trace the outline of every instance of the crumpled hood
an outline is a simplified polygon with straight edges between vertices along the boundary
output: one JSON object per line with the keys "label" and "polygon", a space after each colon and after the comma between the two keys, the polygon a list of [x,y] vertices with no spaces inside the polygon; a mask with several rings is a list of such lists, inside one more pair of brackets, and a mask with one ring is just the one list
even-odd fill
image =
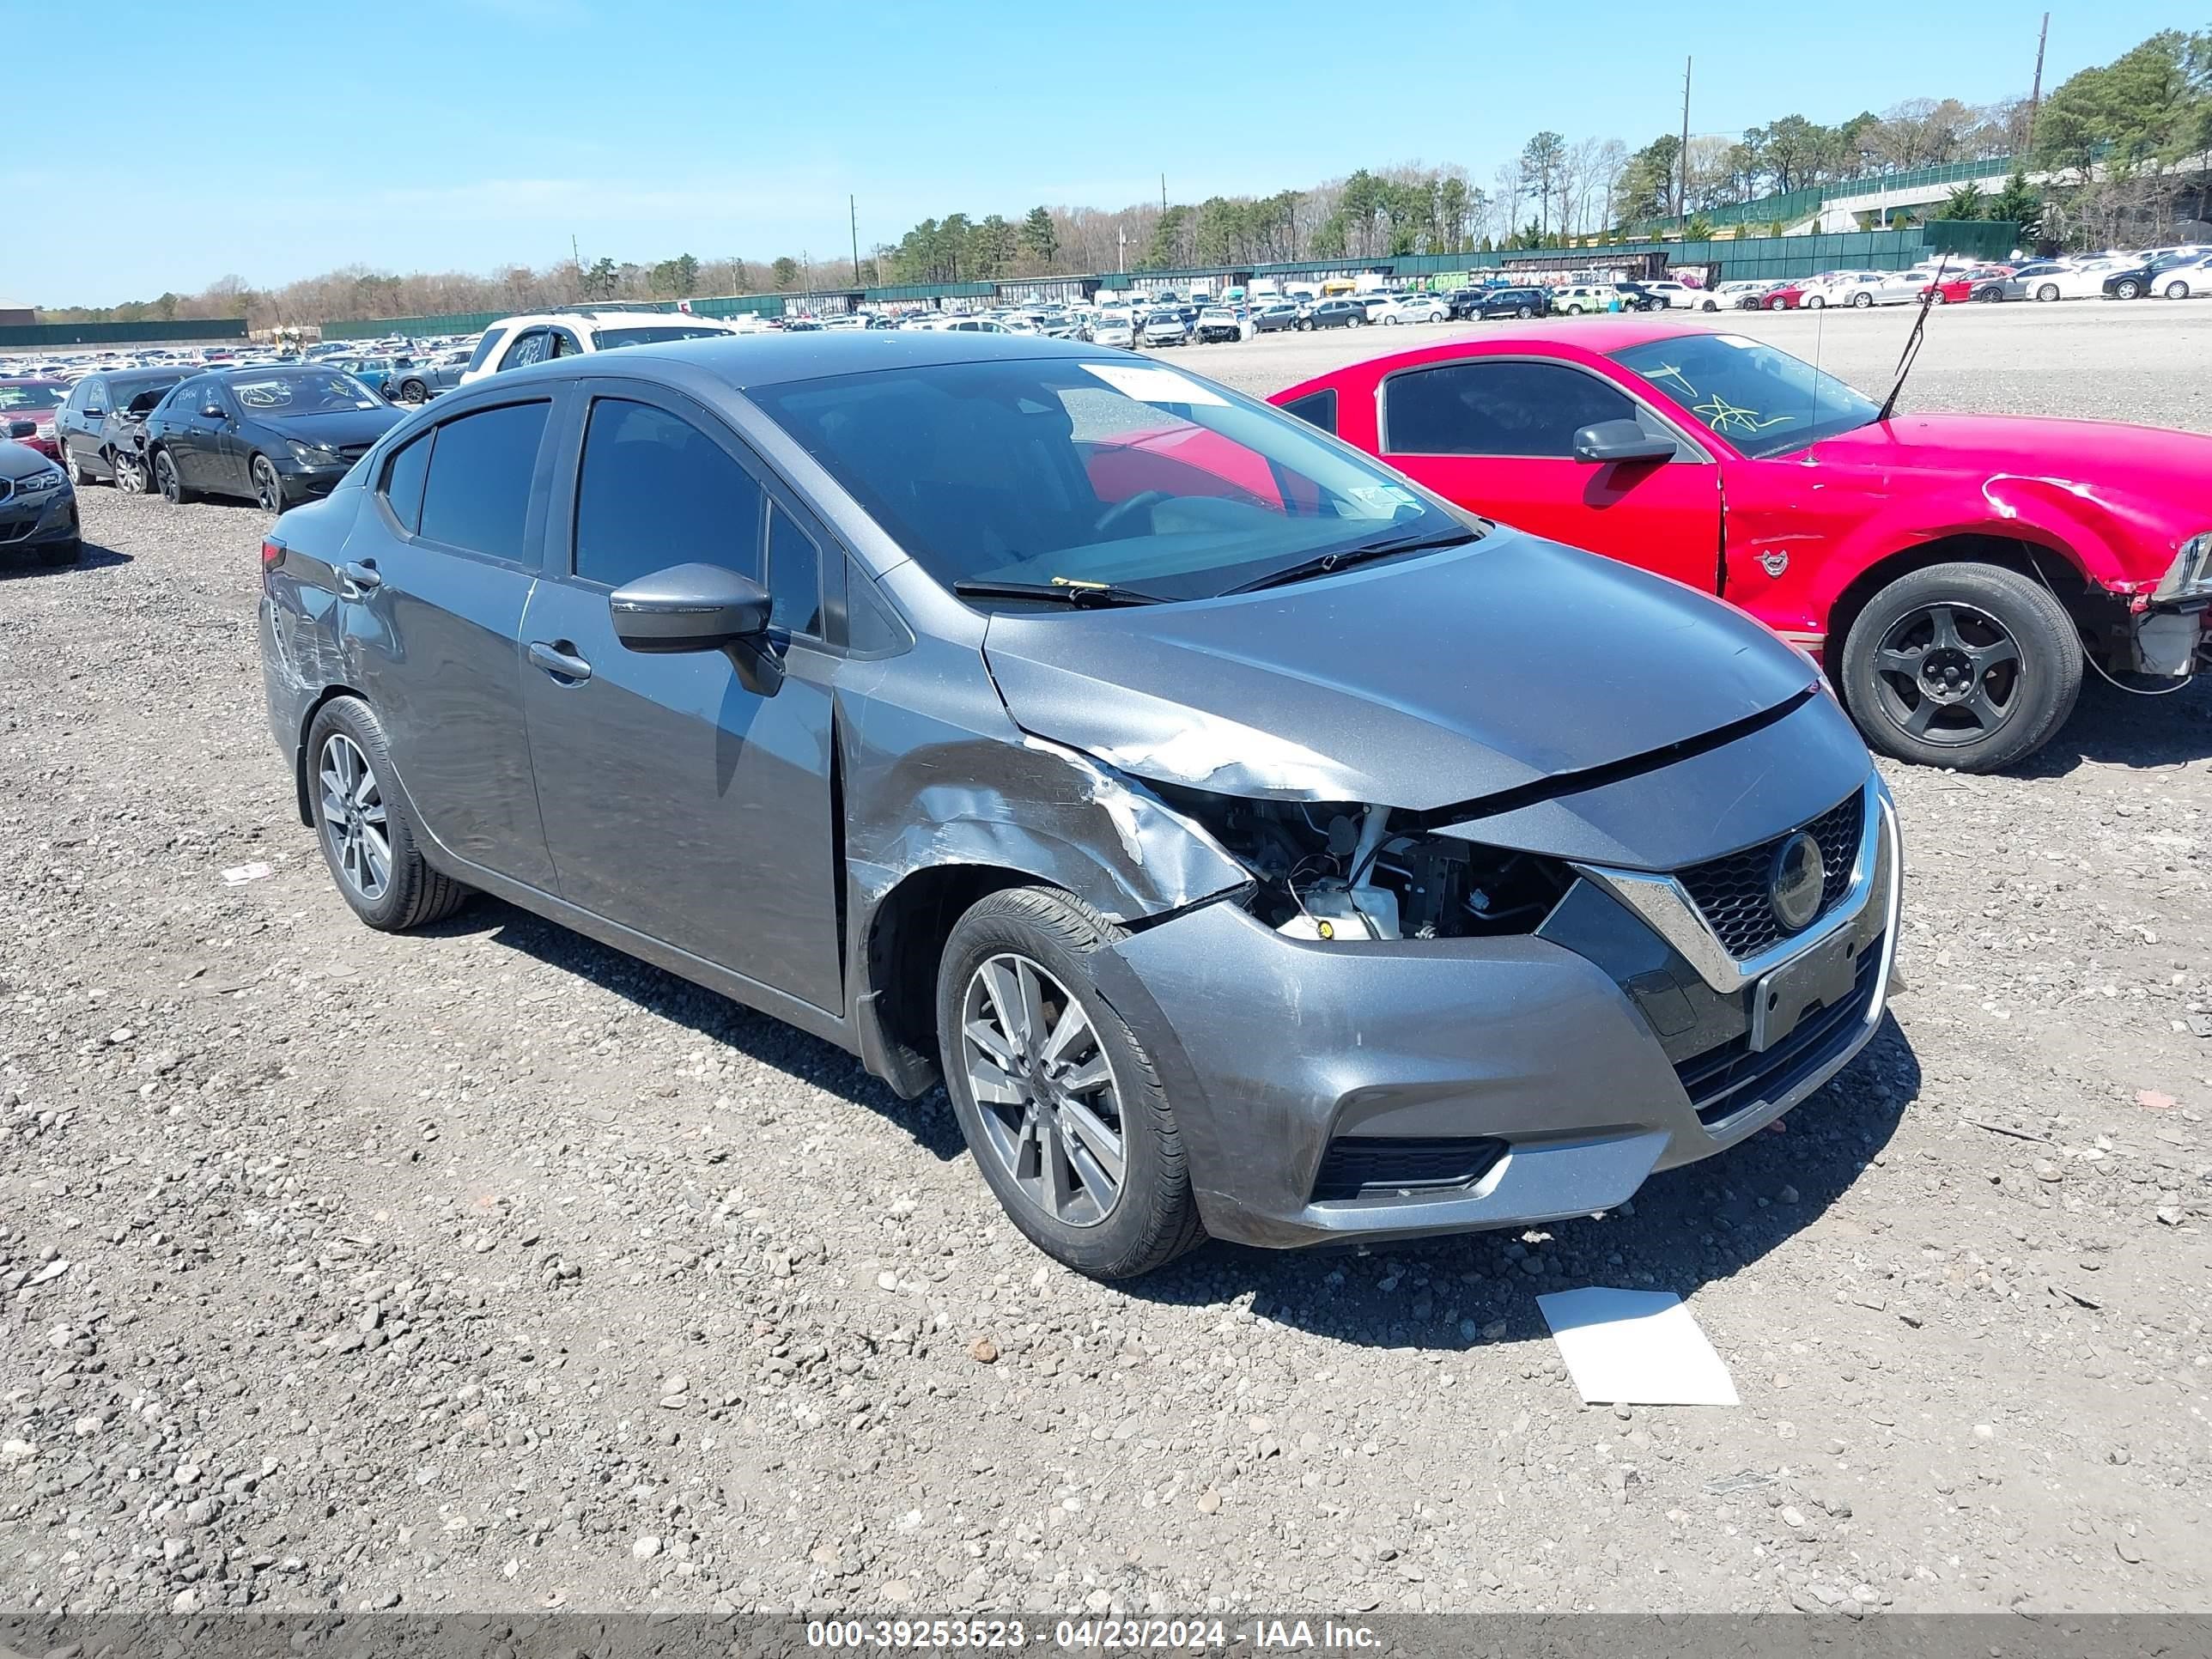
{"label": "crumpled hood", "polygon": [[1821,440],[1808,453],[1819,461],[1986,472],[2010,472],[2134,492],[2171,491],[2182,499],[2202,501],[2204,480],[2212,475],[2212,436],[2117,422],[2028,416],[1932,414],[1896,417]]}
{"label": "crumpled hood", "polygon": [[1190,604],[1046,615],[994,615],[984,654],[1016,724],[1143,779],[1252,798],[1370,802],[1424,811],[1649,753],[1774,708],[1814,683],[1811,665],[1748,618],[1684,586],[1500,526],[1478,544],[1249,595]]}
{"label": "crumpled hood", "polygon": [[313,443],[339,447],[371,443],[406,416],[407,410],[390,405],[368,410],[344,410],[316,414],[292,414],[277,411],[248,410],[248,418],[282,434]]}

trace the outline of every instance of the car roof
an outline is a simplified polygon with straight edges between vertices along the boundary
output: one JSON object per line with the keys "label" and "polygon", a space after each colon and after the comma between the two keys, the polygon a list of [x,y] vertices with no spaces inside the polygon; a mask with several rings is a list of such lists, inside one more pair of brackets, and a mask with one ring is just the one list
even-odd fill
{"label": "car roof", "polygon": [[1035,333],[1011,334],[944,330],[821,331],[796,335],[770,334],[699,338],[627,347],[595,362],[588,372],[604,374],[614,365],[674,360],[706,369],[733,388],[744,389],[891,368],[926,367],[972,361],[1017,361],[1093,356],[1094,348]]}

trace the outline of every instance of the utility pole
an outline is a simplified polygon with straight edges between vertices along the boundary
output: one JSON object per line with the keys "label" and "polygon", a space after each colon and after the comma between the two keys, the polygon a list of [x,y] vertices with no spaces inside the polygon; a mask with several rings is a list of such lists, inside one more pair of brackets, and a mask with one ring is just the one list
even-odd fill
{"label": "utility pole", "polygon": [[1166,182],[1164,171],[1161,176],[1161,207],[1164,216],[1168,210],[1168,197]]}
{"label": "utility pole", "polygon": [[572,261],[577,273],[576,284],[579,300],[583,297],[583,272],[578,240],[575,235],[572,231]]}
{"label": "utility pole", "polygon": [[856,197],[848,194],[848,212],[850,218],[852,241],[853,283],[855,287],[861,286],[861,272],[858,249]]}
{"label": "utility pole", "polygon": [[2033,149],[2034,131],[2039,105],[2050,15],[2047,10],[2042,17],[2027,127],[2026,149],[2032,154]]}
{"label": "utility pole", "polygon": [[1117,273],[1126,272],[1126,251],[1127,240],[1127,227],[1117,228]]}
{"label": "utility pole", "polygon": [[1693,59],[1686,56],[1683,106],[1675,204],[1675,216],[1680,218],[1686,213],[1689,159],[1688,147],[1690,120],[1691,73]]}

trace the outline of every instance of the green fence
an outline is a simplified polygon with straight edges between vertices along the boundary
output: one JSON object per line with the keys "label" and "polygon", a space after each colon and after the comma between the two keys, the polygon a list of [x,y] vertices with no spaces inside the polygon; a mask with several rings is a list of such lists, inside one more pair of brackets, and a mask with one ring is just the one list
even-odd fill
{"label": "green fence", "polygon": [[0,326],[0,347],[52,347],[167,343],[245,339],[247,334],[247,319],[239,318],[167,322],[42,323]]}

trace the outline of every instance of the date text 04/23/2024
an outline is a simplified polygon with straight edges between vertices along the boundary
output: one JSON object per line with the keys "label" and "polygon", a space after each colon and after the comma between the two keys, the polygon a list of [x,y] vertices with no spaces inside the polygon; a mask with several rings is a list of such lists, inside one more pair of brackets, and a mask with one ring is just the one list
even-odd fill
{"label": "date text 04/23/2024", "polygon": [[996,1619],[841,1620],[809,1621],[805,1632],[808,1647],[828,1650],[1009,1650],[1050,1644],[1064,1650],[1200,1652],[1237,1646],[1270,1650],[1366,1650],[1380,1645],[1380,1634],[1369,1626],[1324,1620],[1288,1619],[1232,1622],[1218,1619],[1108,1619],[1061,1620],[1050,1626]]}

